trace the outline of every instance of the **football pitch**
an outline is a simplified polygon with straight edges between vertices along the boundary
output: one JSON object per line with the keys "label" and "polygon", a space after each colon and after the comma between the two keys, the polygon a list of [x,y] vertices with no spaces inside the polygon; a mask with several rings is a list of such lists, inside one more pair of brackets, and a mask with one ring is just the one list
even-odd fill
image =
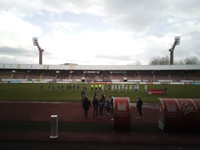
{"label": "football pitch", "polygon": [[[52,84],[44,83],[43,84],[37,83],[32,83],[28,84],[0,84],[0,101],[30,101],[53,102],[81,102],[81,96],[82,86],[84,86],[88,89],[86,93],[89,99],[89,100],[93,100],[94,89],[91,89],[91,84],[67,84],[50,83]],[[127,91],[124,87],[124,90],[120,89],[113,89],[111,84],[104,84],[104,90],[100,89],[97,90],[98,94],[98,98],[100,98],[103,90],[106,96],[106,100],[109,100],[109,96],[111,95],[115,97],[129,97],[131,102],[136,102],[138,96],[140,96],[144,103],[158,103],[158,98],[200,98],[200,85],[164,85],[148,85],[148,89],[163,89],[166,87],[168,88],[167,95],[149,95],[145,89],[144,90],[144,85],[139,85],[139,90],[135,91],[132,84],[132,90],[128,84]],[[107,88],[110,86],[110,89]],[[43,85],[43,87],[40,86]],[[54,84],[54,89],[53,87]]]}

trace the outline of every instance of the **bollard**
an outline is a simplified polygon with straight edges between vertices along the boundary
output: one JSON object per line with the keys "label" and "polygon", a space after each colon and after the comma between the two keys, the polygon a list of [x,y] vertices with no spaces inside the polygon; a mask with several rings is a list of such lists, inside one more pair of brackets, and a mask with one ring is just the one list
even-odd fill
{"label": "bollard", "polygon": [[58,137],[58,116],[56,115],[51,115],[51,133],[50,138],[53,139]]}

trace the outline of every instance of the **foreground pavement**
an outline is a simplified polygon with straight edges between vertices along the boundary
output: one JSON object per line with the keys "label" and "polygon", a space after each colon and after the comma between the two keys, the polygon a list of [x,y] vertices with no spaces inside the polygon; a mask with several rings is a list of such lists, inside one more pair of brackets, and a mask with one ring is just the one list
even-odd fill
{"label": "foreground pavement", "polygon": [[[19,143],[26,146],[26,143],[43,143],[40,146],[44,143],[52,143],[59,144],[64,142],[71,143],[75,143],[79,145],[84,144],[90,143],[94,145],[91,149],[97,148],[96,145],[100,145],[105,144],[112,145],[112,147],[117,148],[113,145],[121,144],[126,145],[142,145],[143,148],[139,147],[139,149],[145,149],[151,145],[155,146],[159,149],[165,147],[171,146],[176,148],[180,150],[180,147],[186,149],[194,149],[199,148],[200,144],[200,135],[192,133],[183,134],[179,133],[168,133],[170,134],[162,133],[124,133],[112,132],[108,133],[102,132],[58,132],[58,138],[54,139],[50,139],[50,131],[19,131],[10,130],[4,131],[3,128],[0,132],[0,145],[7,146],[9,150],[11,145],[7,143]],[[83,119],[83,111],[81,103],[40,103],[36,102],[32,103],[20,102],[1,102],[0,105],[1,114],[0,117],[0,122],[19,122],[23,121],[28,122],[41,122],[39,121],[51,122],[50,116],[53,114],[58,114],[60,122],[85,122],[92,123],[96,122],[105,123],[110,123],[111,116],[104,115],[104,119],[100,120],[92,117],[92,107],[89,114],[91,117],[87,121]],[[131,110],[132,116],[131,123],[140,125],[141,124],[153,124],[157,125],[159,113],[158,108],[158,104],[144,104],[143,111],[143,118],[139,120],[134,119],[137,115],[136,111],[135,104],[131,104]],[[51,147],[46,147],[49,149],[54,149]],[[17,149],[15,146],[13,149]],[[19,149],[23,149],[21,146]],[[154,149],[155,147],[151,148]]]}
{"label": "foreground pavement", "polygon": [[108,143],[129,144],[136,144],[151,145],[149,144],[156,145],[165,145],[178,146],[176,145],[183,146],[200,146],[200,141],[199,143],[200,135],[194,135],[188,134],[184,136],[181,134],[151,134],[121,133],[100,133],[90,132],[92,133],[86,132],[59,132],[58,134],[58,138],[54,139],[50,139],[50,132],[24,131],[1,131],[0,141],[31,141],[58,142],[77,142],[102,143]]}

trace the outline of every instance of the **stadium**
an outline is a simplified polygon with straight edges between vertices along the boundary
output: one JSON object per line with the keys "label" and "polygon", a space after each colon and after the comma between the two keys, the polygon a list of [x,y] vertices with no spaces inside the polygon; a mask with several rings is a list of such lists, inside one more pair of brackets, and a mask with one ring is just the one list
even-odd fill
{"label": "stadium", "polygon": [[101,65],[97,66],[93,65],[77,65],[73,64],[65,65],[44,65],[12,64],[0,64],[0,76],[1,82],[11,81],[12,82],[22,81],[22,83],[29,83],[28,81],[32,80],[33,84],[35,80],[39,81],[48,82],[52,81],[73,82],[133,82],[161,82],[159,83],[166,82],[171,83],[176,82],[178,85],[178,82],[187,83],[198,84],[200,77],[199,78],[200,72],[200,65],[142,65],[138,66],[130,65]]}
{"label": "stadium", "polygon": [[[160,99],[171,98],[190,99],[199,100],[200,80],[200,65],[143,65],[139,66],[129,65],[84,65],[70,64],[66,65],[8,64],[0,64],[0,101],[1,115],[0,120],[2,145],[6,147],[11,140],[14,145],[18,146],[23,144],[25,147],[30,144],[34,144],[38,147],[51,149],[61,147],[59,148],[79,149],[82,147],[92,149],[97,146],[101,149],[106,147],[118,149],[125,148],[130,149],[134,148],[139,149],[144,149],[148,148],[153,149],[158,148],[169,149],[173,148],[176,149],[180,147],[185,148],[197,149],[199,145],[198,139],[199,137],[199,127],[193,126],[194,122],[190,119],[187,120],[191,122],[187,124],[190,128],[185,130],[185,123],[179,123],[172,121],[167,124],[175,124],[170,126],[164,125],[168,128],[176,129],[176,132],[169,130],[163,131],[159,129],[158,119],[164,116],[159,115],[160,103]],[[106,96],[106,100],[109,100],[109,95],[116,97],[128,97],[130,100],[130,128],[128,131],[114,130],[115,123],[111,120],[112,116],[103,114],[103,121],[92,117],[93,107],[89,108],[89,120],[83,120],[83,112],[81,104],[81,92],[83,87],[87,89],[88,98],[92,103],[94,90],[91,89],[91,85],[102,85],[98,92],[99,99],[104,92]],[[52,127],[52,115],[58,115],[58,137],[54,139],[49,138]],[[135,104],[139,95],[144,101],[143,112],[143,118],[136,121],[137,113]],[[166,86],[168,89],[167,95],[163,94],[159,95],[149,94],[147,90],[152,89],[163,90]],[[195,119],[199,125],[199,115]],[[68,89],[68,85],[76,87]],[[144,137],[150,140],[144,141]],[[144,89],[147,84],[148,89]],[[192,128],[198,129],[191,131]],[[134,88],[138,85],[138,89]]]}
{"label": "stadium", "polygon": [[1,0],[0,5],[0,129],[0,150],[42,150],[46,149],[51,150],[80,150],[134,150],[199,150],[200,144],[200,59],[199,43],[200,35],[200,0],[178,0],[174,1],[164,0],[160,1],[132,0],[127,1],[121,0],[65,0],[53,1],[43,0],[31,1]]}
{"label": "stadium", "polygon": [[[39,53],[39,64],[0,64],[0,108],[1,112],[0,121],[2,147],[13,149],[24,147],[30,149],[27,145],[31,145],[31,149],[35,149],[32,145],[36,145],[37,149],[81,149],[83,148],[92,149],[97,146],[100,149],[147,149],[147,147],[151,149],[177,149],[182,148],[197,149],[199,145],[200,117],[200,101],[199,97],[200,83],[200,65],[173,65],[173,53],[175,46],[179,44],[180,37],[175,37],[175,41],[170,51],[170,65],[81,65],[68,63],[64,65],[42,65],[42,54],[44,51],[40,46],[36,38],[33,38],[33,44],[38,47]],[[10,141],[14,146],[9,145]]]}

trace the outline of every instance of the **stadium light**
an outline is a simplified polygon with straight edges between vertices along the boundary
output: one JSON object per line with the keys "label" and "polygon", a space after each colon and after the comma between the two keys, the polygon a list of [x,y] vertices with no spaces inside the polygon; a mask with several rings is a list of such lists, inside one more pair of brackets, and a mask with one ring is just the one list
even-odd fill
{"label": "stadium light", "polygon": [[175,46],[180,44],[180,36],[176,36],[173,44],[171,49],[169,49],[170,53],[170,65],[173,65],[174,61],[174,52]]}
{"label": "stadium light", "polygon": [[38,39],[37,37],[33,37],[33,44],[35,47],[36,45],[37,47]]}
{"label": "stadium light", "polygon": [[38,38],[37,37],[33,37],[33,45],[38,47],[39,53],[39,64],[42,64],[42,54],[44,51],[40,46],[38,42]]}

